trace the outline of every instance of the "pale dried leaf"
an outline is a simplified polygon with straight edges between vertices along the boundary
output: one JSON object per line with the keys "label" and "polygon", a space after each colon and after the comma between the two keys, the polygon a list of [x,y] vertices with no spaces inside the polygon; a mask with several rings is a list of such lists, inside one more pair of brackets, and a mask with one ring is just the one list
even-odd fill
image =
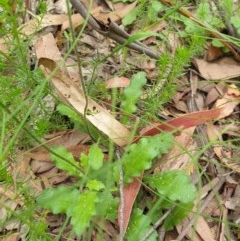
{"label": "pale dried leaf", "polygon": [[210,80],[227,79],[233,78],[239,76],[240,76],[240,68],[239,63],[238,63],[231,58],[226,57],[211,63],[206,61],[202,59],[194,59],[194,61],[193,62],[198,69],[201,75],[206,79]]}
{"label": "pale dried leaf", "polygon": [[19,31],[20,30],[22,34],[29,35],[33,34],[41,30],[46,27],[51,26],[61,25],[66,21],[68,20],[68,16],[64,14],[58,14],[54,15],[50,14],[47,14],[42,17],[42,18],[38,16],[35,16],[35,18],[31,20],[19,27]]}
{"label": "pale dried leaf", "polygon": [[[67,4],[66,0],[59,0],[54,3],[55,8],[55,12],[58,14],[67,14],[68,10]],[[69,2],[69,7],[71,7],[70,4]]]}
{"label": "pale dried leaf", "polygon": [[19,233],[13,233],[11,234],[7,237],[4,239],[2,240],[5,241],[18,241],[19,239]]}
{"label": "pale dried leaf", "polygon": [[211,230],[208,224],[203,217],[199,216],[197,220],[196,225],[194,225],[194,228],[202,239],[202,240],[207,241],[216,241],[216,240],[213,235]]}
{"label": "pale dried leaf", "polygon": [[128,87],[130,83],[130,80],[128,78],[124,77],[115,77],[106,81],[106,87],[107,89],[112,88],[121,88]]}
{"label": "pale dried leaf", "polygon": [[[196,127],[191,127],[181,132],[181,134],[175,137],[175,143],[171,151],[162,158],[162,160],[169,160],[161,166],[159,167],[161,171],[168,170],[172,170],[179,169],[183,170],[184,169],[188,171],[190,173],[192,173],[192,168],[191,164],[192,158],[196,151],[197,145],[195,141],[192,137],[193,133],[194,132]],[[160,170],[155,170],[155,172],[157,171],[158,172]]]}
{"label": "pale dried leaf", "polygon": [[[114,142],[119,146],[123,146],[127,144],[130,133],[127,128],[115,119],[109,112],[94,101],[88,97],[88,113],[85,118],[92,124],[100,131],[106,135]],[[83,92],[66,74],[59,70],[56,75],[51,78],[51,82],[55,89],[59,95],[65,102],[69,104],[79,112],[83,117],[84,115],[86,102],[86,98]],[[41,58],[47,58],[43,62],[42,68],[44,73],[47,78],[57,66],[54,61],[61,60],[61,55],[57,47],[53,37],[48,34],[48,35],[41,37],[38,42],[36,54],[38,59]],[[50,57],[48,53],[49,46],[51,46],[52,51]],[[47,40],[48,44],[45,44]]]}
{"label": "pale dried leaf", "polygon": [[45,172],[53,168],[56,165],[53,163],[44,161],[34,160],[31,163],[31,168],[34,174]]}
{"label": "pale dried leaf", "polygon": [[[75,28],[81,25],[82,24],[84,19],[83,18],[80,14],[73,14],[71,17],[72,26]],[[103,10],[103,8],[102,7],[98,7],[94,9],[91,12],[91,13],[95,18],[100,15],[100,14]],[[61,32],[63,32],[71,26],[69,20],[67,19],[62,23]]]}
{"label": "pale dried leaf", "polygon": [[208,93],[205,101],[205,105],[207,106],[212,103],[220,97],[223,96],[224,92],[226,92],[225,85],[220,83],[221,84],[216,85],[208,91]]}
{"label": "pale dried leaf", "polygon": [[[63,144],[59,144],[61,143],[57,144],[60,145],[65,146],[68,151],[72,153],[74,157],[79,158],[80,154],[82,153],[87,154],[89,151],[90,146],[86,145],[78,144],[79,145],[69,146],[67,147]],[[28,156],[33,159],[42,162],[51,162],[51,160],[49,152],[46,150],[44,150],[40,149],[40,150],[28,153]],[[40,166],[34,166],[36,171],[36,169]],[[36,165],[35,162],[34,165]],[[42,164],[37,164],[40,165]],[[42,168],[44,168],[43,166]]]}
{"label": "pale dried leaf", "polygon": [[217,100],[215,106],[216,104],[216,107],[222,108],[221,111],[220,116],[219,114],[219,119],[222,118],[229,116],[234,110],[237,105],[239,105],[240,101],[240,90],[233,84],[229,86],[226,92],[222,98]]}
{"label": "pale dried leaf", "polygon": [[61,54],[57,46],[54,38],[51,32],[47,34],[38,38],[35,44],[35,49],[38,59],[48,56],[48,58],[53,60],[55,61],[59,61],[61,58]]}

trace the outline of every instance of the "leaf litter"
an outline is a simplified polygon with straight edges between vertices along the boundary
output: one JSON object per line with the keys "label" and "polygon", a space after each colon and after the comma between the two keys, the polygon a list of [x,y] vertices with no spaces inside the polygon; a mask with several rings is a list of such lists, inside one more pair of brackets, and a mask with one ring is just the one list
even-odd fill
{"label": "leaf litter", "polygon": [[[166,154],[155,162],[149,172],[160,173],[166,170],[186,170],[196,185],[198,178],[194,161],[198,162],[206,172],[212,173],[212,180],[202,179],[201,196],[201,203],[196,203],[192,213],[181,223],[176,228],[172,233],[164,230],[166,240],[173,235],[177,240],[194,237],[198,240],[223,240],[227,229],[223,224],[228,220],[238,225],[240,209],[239,201],[239,150],[230,146],[220,145],[225,139],[230,140],[235,137],[239,137],[239,103],[240,97],[239,86],[235,80],[239,75],[239,63],[231,57],[224,57],[212,62],[197,58],[192,61],[202,77],[196,78],[196,86],[190,85],[191,88],[180,86],[168,105],[164,106],[162,113],[170,113],[167,121],[147,123],[133,142],[137,143],[143,136],[152,136],[164,131],[174,132],[175,136],[173,148]],[[44,74],[50,81],[57,96],[73,107],[79,114],[84,115],[85,98],[81,88],[77,69],[72,69],[67,66],[76,64],[76,59],[74,55],[65,61],[62,57],[65,49],[59,47],[59,40],[50,32],[41,32],[52,26],[60,26],[60,37],[70,27],[64,3],[59,0],[53,7],[57,14],[47,14],[41,19],[35,17],[19,27],[22,34],[35,36],[34,50]],[[42,147],[35,144],[32,150],[19,151],[15,164],[9,168],[9,172],[13,175],[16,181],[24,181],[30,186],[30,191],[36,196],[46,188],[74,182],[74,178],[57,169],[49,156],[49,152]],[[120,123],[107,107],[100,105],[89,97],[88,102],[88,108],[98,114],[88,115],[87,120],[106,136],[120,147],[126,146],[130,137],[130,129]],[[67,130],[63,132],[52,133],[44,137],[43,143],[47,143],[48,146],[65,146],[76,159],[83,153],[88,153],[92,137],[77,130]],[[110,53],[116,44],[110,40],[99,35],[91,29],[87,29],[80,40],[79,53],[90,61],[97,53],[103,56]],[[128,76],[122,75],[115,77],[119,69],[118,65],[122,63],[121,57],[110,57],[113,72],[106,68],[99,68],[98,77],[103,79],[107,89],[126,88],[130,82]],[[115,3],[110,4],[113,10],[105,13],[106,5],[98,6],[94,4],[92,15],[105,24],[108,18],[119,23],[126,14],[136,6],[136,1],[131,4]],[[128,184],[124,187],[124,216],[123,225],[126,232],[135,201],[142,185],[143,172],[138,178],[134,178],[132,183]],[[1,183],[0,187],[1,195],[0,220],[6,220],[9,210],[14,211],[23,205],[24,197],[16,195],[13,186],[7,189]],[[21,224],[15,220],[9,220],[1,229],[1,233],[9,233],[4,240],[15,240],[20,237],[26,241],[26,232]],[[138,58],[136,52],[132,52],[127,61],[130,65],[133,61],[137,70],[145,70],[148,78],[153,82],[157,75],[153,72],[157,69],[155,61],[149,60],[140,61],[136,64],[133,58]],[[49,228],[48,232],[55,236],[60,231],[65,219],[63,215],[47,213],[46,218]],[[119,232],[115,221],[111,223],[106,223],[102,229],[106,236],[105,240],[109,240]],[[74,28],[79,27],[82,23],[82,18],[78,13],[71,16]],[[171,52],[175,53],[176,47],[179,43],[176,36],[171,35],[170,40]],[[0,48],[5,54],[9,51],[5,40],[6,36],[0,39]],[[222,212],[218,203],[214,197],[216,191],[219,197],[224,204]],[[212,217],[222,220],[221,228],[213,220],[209,220],[205,217]],[[214,144],[201,153],[202,148],[206,143],[205,140]],[[71,227],[69,226],[64,230],[63,239],[71,233]],[[51,77],[51,72],[58,66],[60,66],[56,75]],[[144,40],[149,45],[157,40],[157,38]],[[86,67],[86,72],[90,77],[92,65]],[[155,31],[160,31],[163,25],[155,27]],[[237,84],[229,84],[228,79],[232,79]],[[196,133],[204,137],[200,140],[196,137]],[[18,234],[15,230],[20,230],[23,234]],[[230,178],[220,179],[224,175]],[[199,214],[193,218],[194,212]],[[119,205],[119,212],[123,211]],[[81,240],[75,236],[76,240]]]}

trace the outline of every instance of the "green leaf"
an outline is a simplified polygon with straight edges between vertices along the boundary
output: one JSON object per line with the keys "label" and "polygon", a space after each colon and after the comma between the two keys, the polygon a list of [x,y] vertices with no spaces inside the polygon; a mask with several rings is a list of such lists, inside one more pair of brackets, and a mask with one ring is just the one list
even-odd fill
{"label": "green leaf", "polygon": [[86,191],[81,195],[73,208],[72,213],[71,223],[76,234],[80,237],[86,229],[90,224],[91,219],[96,213],[96,209],[95,205],[98,200],[98,198],[96,192],[90,191]]}
{"label": "green leaf", "polygon": [[224,47],[224,44],[218,39],[213,39],[212,41],[212,45],[216,47]]}
{"label": "green leaf", "polygon": [[152,22],[156,21],[158,17],[158,14],[159,12],[162,8],[163,7],[161,3],[156,0],[152,0],[154,1],[149,2],[148,11],[147,10],[148,19]]}
{"label": "green leaf", "polygon": [[89,180],[86,185],[89,189],[90,190],[95,191],[99,191],[105,188],[105,185],[101,182],[97,180]]}
{"label": "green leaf", "polygon": [[67,116],[72,120],[76,122],[81,122],[81,119],[79,114],[71,108],[70,107],[66,105],[61,103],[61,105],[60,103],[57,107],[57,112],[58,110],[60,114]]}
{"label": "green leaf", "polygon": [[88,155],[87,155],[83,153],[82,152],[80,156],[80,160],[82,164],[82,165],[86,171],[88,169],[89,165]]}
{"label": "green leaf", "polygon": [[188,203],[182,203],[176,206],[171,214],[165,219],[164,223],[164,227],[168,230],[169,230],[173,229],[176,225],[180,223],[180,221],[181,221],[188,216],[192,209],[194,205],[194,203],[192,202]]}
{"label": "green leaf", "polygon": [[98,194],[99,201],[98,202],[96,205],[97,211],[97,215],[106,219],[111,220],[116,220],[117,216],[119,201],[119,199],[112,196],[112,195],[107,189],[106,191],[99,193]]}
{"label": "green leaf", "polygon": [[125,26],[132,24],[137,18],[140,10],[140,7],[136,7],[126,15],[125,16],[122,21],[122,24]]}
{"label": "green leaf", "polygon": [[[138,73],[132,76],[130,84],[124,91],[124,95],[123,100],[121,105],[122,109],[122,110],[125,114],[129,115],[136,111],[137,109],[137,108],[136,104],[138,100],[142,93],[142,90],[141,90],[144,84],[146,84],[146,76],[145,72],[138,72]],[[123,122],[127,123],[127,119],[126,118],[124,119],[123,117]]]}
{"label": "green leaf", "polygon": [[64,186],[61,186],[57,188],[53,188],[45,189],[37,198],[37,203],[41,205],[42,207],[50,210],[55,214],[64,213],[68,215],[69,216],[71,216],[71,211],[73,207],[74,204],[79,197],[80,194],[78,190],[73,188]]}
{"label": "green leaf", "polygon": [[232,16],[230,20],[234,27],[237,29],[238,33],[240,33],[240,17],[238,16]]}
{"label": "green leaf", "polygon": [[136,144],[132,144],[130,147],[128,152],[122,157],[122,161],[124,174],[124,179],[125,183],[128,183],[132,181],[132,177],[136,177],[140,176],[141,172],[151,167],[153,159],[160,156],[165,153],[171,148],[173,141],[173,137],[169,132],[165,132],[158,135],[156,135],[152,137],[143,138]]}
{"label": "green leaf", "polygon": [[101,168],[103,164],[103,161],[104,155],[102,151],[98,146],[97,144],[93,144],[90,149],[89,152],[88,157],[89,161],[89,165],[92,169],[97,170]]}
{"label": "green leaf", "polygon": [[[57,167],[62,170],[66,171],[69,175],[76,176],[81,176],[81,173],[79,169],[79,165],[76,161],[73,156],[65,147],[60,147],[54,147],[50,149],[55,152],[59,155],[65,158],[63,159],[53,154],[51,154],[51,159],[55,162]],[[67,160],[64,160],[65,159]]]}
{"label": "green leaf", "polygon": [[183,203],[188,203],[193,202],[196,196],[196,191],[195,187],[190,181],[189,177],[185,172],[177,170],[171,170],[173,171],[168,171],[161,173],[154,174],[144,178],[144,180],[150,187],[155,188],[158,190],[159,194],[160,194],[173,201],[179,201]]}
{"label": "green leaf", "polygon": [[141,95],[142,93],[141,87],[142,88],[145,83],[146,85],[146,76],[145,72],[138,72],[138,73],[132,76],[130,84],[124,91],[124,99],[122,103],[122,107],[124,111],[125,112],[129,114],[133,113],[137,108],[135,104]]}
{"label": "green leaf", "polygon": [[[149,217],[143,214],[142,210],[138,209],[135,209],[132,215],[129,226],[127,230],[126,237],[128,241],[132,241],[141,240],[146,233],[152,228],[151,221]],[[147,241],[156,241],[158,236],[157,232],[155,231],[148,237]]]}
{"label": "green leaf", "polygon": [[85,170],[87,170],[89,167],[93,169],[94,170],[99,170],[103,165],[103,163],[104,155],[102,151],[98,146],[98,144],[94,144],[90,147],[88,155],[81,153],[80,160]]}
{"label": "green leaf", "polygon": [[201,2],[203,3],[199,3],[199,4],[196,14],[199,19],[204,21],[209,20],[209,17],[213,15],[211,15],[210,7],[209,3],[205,2]]}

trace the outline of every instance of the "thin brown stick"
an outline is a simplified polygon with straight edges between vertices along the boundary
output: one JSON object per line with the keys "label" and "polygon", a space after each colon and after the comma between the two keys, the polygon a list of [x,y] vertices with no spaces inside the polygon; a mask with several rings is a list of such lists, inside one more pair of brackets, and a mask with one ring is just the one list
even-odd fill
{"label": "thin brown stick", "polygon": [[152,50],[145,45],[137,41],[128,44],[127,41],[131,36],[126,32],[120,28],[117,24],[113,22],[109,19],[109,24],[105,25],[93,17],[87,10],[81,1],[75,0],[70,0],[71,4],[84,19],[87,19],[89,25],[95,30],[101,34],[112,39],[121,44],[125,44],[126,42],[126,46],[141,53],[145,54],[152,58],[157,59],[159,59],[160,55],[160,54]]}

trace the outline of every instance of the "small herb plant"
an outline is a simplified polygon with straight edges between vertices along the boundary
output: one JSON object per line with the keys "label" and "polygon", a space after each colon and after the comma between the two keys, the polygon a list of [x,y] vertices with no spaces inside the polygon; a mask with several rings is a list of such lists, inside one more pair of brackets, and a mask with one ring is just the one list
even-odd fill
{"label": "small herb plant", "polygon": [[[150,137],[146,137],[126,148],[120,159],[113,158],[113,162],[104,162],[104,155],[97,142],[90,147],[88,155],[82,153],[77,161],[72,154],[63,147],[56,147],[52,148],[53,153],[58,153],[58,157],[52,154],[51,158],[55,163],[58,168],[66,172],[77,179],[76,183],[57,187],[46,189],[37,199],[38,204],[42,207],[51,210],[54,214],[65,213],[69,219],[75,233],[80,237],[87,229],[95,219],[116,220],[119,203],[118,193],[119,191],[120,169],[123,169],[123,177],[124,185],[131,183],[134,177],[140,177],[141,173],[151,167],[154,160],[167,152],[172,147],[173,141],[173,136],[167,132]],[[191,209],[195,195],[195,189],[185,174],[180,171],[174,171],[157,175],[147,176],[145,184],[153,189],[157,189],[162,200],[161,206],[163,210],[170,208],[173,203],[179,202],[173,212],[165,222],[166,228],[171,228],[178,222],[187,215]],[[145,74],[140,72],[131,78],[131,84],[124,90],[122,105],[123,113],[132,114],[137,110],[136,104],[142,92],[142,86],[146,81]],[[129,230],[133,230],[140,227],[143,233],[153,224],[154,219],[148,217],[142,213],[141,209],[137,208],[133,211],[133,215]],[[126,234],[127,240],[136,240],[136,235],[129,231]],[[144,224],[144,228],[140,225]]]}
{"label": "small herb plant", "polygon": [[[110,220],[116,219],[117,215],[117,208],[119,204],[119,199],[116,194],[118,188],[119,174],[118,167],[123,166],[124,180],[125,184],[130,183],[133,177],[139,177],[142,171],[150,168],[153,160],[158,157],[167,152],[172,145],[173,139],[171,133],[163,133],[153,137],[143,138],[136,144],[132,144],[120,160],[109,163],[104,163],[104,155],[97,143],[93,144],[90,149],[88,155],[82,154],[77,162],[72,155],[64,147],[56,147],[51,149],[67,160],[63,160],[53,154],[50,156],[58,168],[65,171],[71,176],[75,176],[78,180],[74,185],[46,189],[37,199],[38,204],[45,208],[50,209],[54,214],[65,213],[70,219],[75,232],[79,237],[84,233],[89,226],[93,217],[98,218],[104,218]],[[186,174],[180,171],[171,171],[165,173],[152,175],[145,177],[146,184],[150,187],[158,190],[159,195],[165,199],[162,203],[162,208],[168,208],[175,202],[180,203],[166,221],[166,227],[171,228],[178,222],[187,215],[192,206],[195,195],[195,188],[190,182]],[[136,217],[141,216],[138,222],[144,221],[144,216],[139,209],[135,209],[133,216],[133,221]],[[130,236],[128,240],[134,240]],[[149,226],[152,221],[151,219],[148,226]]]}

